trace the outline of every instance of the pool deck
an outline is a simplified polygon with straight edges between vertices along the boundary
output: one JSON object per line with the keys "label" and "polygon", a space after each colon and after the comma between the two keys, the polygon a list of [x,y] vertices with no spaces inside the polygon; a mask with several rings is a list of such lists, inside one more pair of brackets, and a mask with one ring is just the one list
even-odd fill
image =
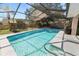
{"label": "pool deck", "polygon": [[[75,35],[68,35],[66,34],[64,35],[64,40],[70,40],[70,41],[73,41],[73,42],[63,42],[63,49],[64,49],[64,51],[69,52],[65,54],[65,56],[71,56],[71,53],[72,55],[77,56],[79,55],[79,36],[75,36]],[[62,43],[55,43],[55,44],[53,44],[54,42],[59,42],[59,41],[62,41],[63,34],[65,32],[61,31],[57,34],[57,36],[55,36],[55,38],[53,39],[53,40],[50,41],[50,43],[52,43],[52,45],[54,45],[58,47],[61,48]],[[78,42],[78,44],[77,43],[73,43],[73,42]],[[70,53],[69,55],[68,53]],[[54,39],[56,39],[54,40]]]}
{"label": "pool deck", "polygon": [[0,55],[3,56],[16,56],[16,54],[13,48],[11,47],[13,46],[7,46],[10,45],[10,44],[7,38],[2,38],[4,39],[0,40],[0,47],[4,47],[1,49],[0,50]]}
{"label": "pool deck", "polygon": [[[6,37],[11,35],[15,35],[15,34],[9,34],[9,35],[2,35],[0,36],[0,56],[16,56],[16,53],[12,47],[12,46],[11,47],[9,42],[8,39]],[[65,51],[69,52],[70,53],[75,55],[79,55],[79,45],[78,44],[70,43],[70,42],[64,42],[64,44],[63,47]],[[63,34],[65,32],[61,31],[50,41],[50,43],[53,43],[54,42],[62,41]],[[73,41],[76,41],[79,42],[78,38],[79,38],[79,36],[77,36],[78,38],[76,38],[76,36],[73,35],[67,35],[66,33],[64,37],[64,40],[73,40]],[[61,43],[57,43],[57,44],[52,44],[58,47],[61,48]],[[67,56],[69,56],[69,54],[66,54]],[[23,33],[23,32],[20,32],[20,33]],[[16,34],[19,34],[19,33],[16,33]],[[3,47],[1,48],[1,47]],[[24,31],[25,32],[25,31]],[[7,45],[8,45],[8,46]],[[50,56],[50,55],[49,55]]]}

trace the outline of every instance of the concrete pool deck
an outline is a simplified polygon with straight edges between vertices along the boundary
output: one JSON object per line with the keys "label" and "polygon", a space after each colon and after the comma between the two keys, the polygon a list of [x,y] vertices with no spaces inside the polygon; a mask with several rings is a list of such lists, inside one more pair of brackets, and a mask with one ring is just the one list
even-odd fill
{"label": "concrete pool deck", "polygon": [[4,39],[0,40],[0,47],[4,47],[1,49],[0,50],[0,55],[3,56],[16,56],[16,54],[12,46],[7,46],[10,45],[10,44],[7,38],[2,38]]}
{"label": "concrete pool deck", "polygon": [[[63,47],[64,51],[68,52],[68,53],[65,54],[67,56],[71,56],[72,53],[72,55],[77,56],[79,55],[79,40],[79,36],[71,35],[69,35],[65,34],[64,39],[65,40],[67,40],[74,41],[72,42],[63,42]],[[61,48],[61,46],[62,42],[60,43],[53,44],[55,42],[57,42],[62,41],[63,34],[62,30],[61,32],[59,32],[57,36],[52,40],[49,42],[51,43],[56,46],[60,48]],[[73,43],[73,42],[77,42],[78,42],[78,43]],[[71,53],[69,54],[67,54],[69,53]],[[55,39],[55,40],[54,41],[54,39]]]}
{"label": "concrete pool deck", "polygon": [[[1,37],[0,37],[0,47],[3,47],[3,48],[0,48],[0,56],[16,56],[16,53],[13,48],[10,44],[7,38],[6,37],[9,36],[9,35],[4,35],[3,36],[1,35]],[[64,47],[63,47],[65,51],[69,52],[70,53],[74,54],[74,55],[79,55],[79,45],[78,44],[74,44],[69,42],[66,42],[64,43]],[[61,31],[50,41],[50,43],[57,42],[57,41],[61,41],[62,40],[63,34],[65,32]],[[78,42],[79,40],[76,38],[76,36],[73,35],[67,35],[66,33],[64,37],[64,40],[67,40],[68,39],[68,40],[73,40]],[[54,44],[56,46],[60,48],[61,48],[61,43],[58,43],[58,44]],[[10,35],[15,35],[15,34],[10,34]],[[69,56],[69,54],[66,54],[67,56]],[[7,46],[7,45],[10,45],[10,46]],[[18,34],[18,33],[15,33]],[[50,56],[50,54],[49,55]],[[79,37],[79,36],[78,36]],[[5,46],[5,47],[4,47]]]}

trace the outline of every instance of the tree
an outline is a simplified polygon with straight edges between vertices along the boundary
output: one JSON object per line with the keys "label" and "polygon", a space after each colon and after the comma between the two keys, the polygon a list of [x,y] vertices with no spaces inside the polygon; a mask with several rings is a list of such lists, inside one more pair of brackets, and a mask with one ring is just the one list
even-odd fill
{"label": "tree", "polygon": [[9,21],[10,17],[10,13],[9,13],[11,10],[9,6],[6,6],[2,8],[7,14],[7,18]]}

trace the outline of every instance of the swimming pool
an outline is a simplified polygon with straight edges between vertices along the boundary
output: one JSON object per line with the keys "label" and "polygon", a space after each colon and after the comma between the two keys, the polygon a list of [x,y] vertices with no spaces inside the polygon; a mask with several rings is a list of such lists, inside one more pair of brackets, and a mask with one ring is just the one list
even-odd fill
{"label": "swimming pool", "polygon": [[26,32],[20,34],[9,36],[7,37],[10,43],[14,49],[17,55],[20,56],[45,56],[50,54],[44,49],[44,44],[48,43],[50,40],[54,38],[59,31],[58,29],[51,29],[45,28],[43,29],[36,30],[32,31]]}

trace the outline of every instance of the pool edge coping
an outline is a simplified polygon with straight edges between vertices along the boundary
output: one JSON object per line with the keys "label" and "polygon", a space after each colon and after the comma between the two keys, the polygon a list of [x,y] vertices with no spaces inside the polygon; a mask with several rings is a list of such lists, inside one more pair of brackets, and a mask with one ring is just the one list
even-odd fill
{"label": "pool edge coping", "polygon": [[[33,30],[28,30],[30,31],[24,31],[19,33],[15,33],[12,35],[20,34],[20,33],[32,31]],[[53,39],[52,40],[56,38],[57,36],[58,35],[60,35],[58,33],[60,33],[60,30],[57,34]],[[8,40],[6,37],[11,35],[5,35],[7,36],[3,36]],[[10,47],[14,50],[12,46]],[[9,40],[8,43],[10,44]],[[38,29],[33,29],[36,30]],[[16,53],[15,50],[14,52]],[[15,55],[15,54],[14,53],[14,55]],[[16,55],[17,57],[17,54]]]}

